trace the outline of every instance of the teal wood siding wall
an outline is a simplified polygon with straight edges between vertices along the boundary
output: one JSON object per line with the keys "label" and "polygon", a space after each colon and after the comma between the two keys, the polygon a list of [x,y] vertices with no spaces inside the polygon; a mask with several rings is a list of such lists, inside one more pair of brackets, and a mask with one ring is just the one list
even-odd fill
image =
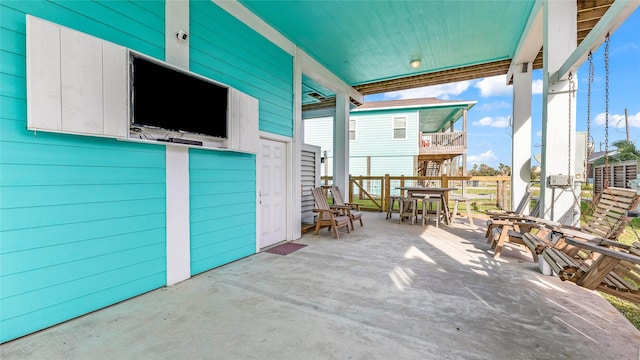
{"label": "teal wood siding wall", "polygon": [[[352,158],[360,159],[367,156],[371,157],[370,175],[375,176],[381,176],[388,173],[393,176],[404,175],[411,176],[414,172],[414,157],[418,151],[418,115],[417,111],[397,111],[393,112],[374,112],[365,114],[353,113],[350,118],[357,120],[357,141],[350,141],[350,154]],[[407,117],[407,138],[402,140],[393,138],[393,117]],[[366,175],[364,174],[351,173],[355,175]],[[355,160],[356,164],[362,163]]]}
{"label": "teal wood siding wall", "polygon": [[[417,155],[418,147],[418,142],[417,121],[418,115],[417,111],[398,111],[396,112],[374,112],[365,114],[357,113],[352,113],[351,118],[356,119],[357,125],[357,141],[350,142],[350,154],[353,156],[412,156]],[[393,117],[407,117],[407,138],[403,140],[399,140],[393,139],[392,122]]]}
{"label": "teal wood siding wall", "polygon": [[229,85],[258,99],[259,103],[260,130],[289,137],[293,137],[293,57],[233,17],[210,1],[192,1],[190,11],[190,70],[194,72]]}
{"label": "teal wood siding wall", "polygon": [[256,253],[256,155],[228,152],[217,152],[195,149],[191,149],[189,162],[190,184],[191,252],[191,274],[194,275],[210,269]]}
{"label": "teal wood siding wall", "polygon": [[40,132],[36,134],[26,129],[25,12],[128,47],[160,59],[164,58],[164,3],[151,1],[137,2],[118,1],[106,2],[78,1],[3,1],[0,5],[0,341],[4,342],[160,287],[166,283],[166,252],[165,147],[123,142],[107,139]]}
{"label": "teal wood siding wall", "polygon": [[[350,162],[349,166],[350,174],[355,176],[366,175],[367,167],[367,157],[371,157],[370,164],[370,176],[381,176],[385,174],[396,175],[413,175],[414,157],[418,151],[418,111],[396,111],[396,112],[352,113],[350,118],[356,120],[356,140],[349,143]],[[333,118],[328,117],[304,119],[304,143],[320,146],[324,153],[326,149],[328,157],[333,158]],[[393,140],[392,135],[392,120],[394,116],[407,116],[407,138],[403,140]],[[329,169],[329,175],[332,175],[332,169],[330,164]]]}

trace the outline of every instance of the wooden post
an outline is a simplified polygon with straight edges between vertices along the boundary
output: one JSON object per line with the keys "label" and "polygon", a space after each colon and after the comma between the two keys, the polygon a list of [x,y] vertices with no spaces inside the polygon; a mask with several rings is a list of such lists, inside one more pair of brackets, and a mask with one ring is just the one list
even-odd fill
{"label": "wooden post", "polygon": [[[446,174],[441,176],[441,187],[444,188],[449,187],[448,177]],[[448,205],[449,197],[449,192],[445,192],[445,200],[447,203]]]}
{"label": "wooden post", "polygon": [[500,207],[501,205],[501,197],[500,195],[501,193],[500,189],[501,185],[500,181],[496,181],[496,206]]}
{"label": "wooden post", "polygon": [[385,174],[384,180],[383,183],[383,190],[382,188],[383,196],[382,202],[383,204],[383,209],[387,209],[389,205],[390,193],[390,179],[389,174]]}
{"label": "wooden post", "polygon": [[[401,175],[400,178],[400,187],[404,187],[405,185],[404,175]],[[405,196],[404,191],[405,190],[401,190],[400,196],[401,195],[403,197]]]}
{"label": "wooden post", "polygon": [[348,201],[349,203],[353,203],[353,194],[354,190],[353,181],[351,174],[349,176],[349,184]]}

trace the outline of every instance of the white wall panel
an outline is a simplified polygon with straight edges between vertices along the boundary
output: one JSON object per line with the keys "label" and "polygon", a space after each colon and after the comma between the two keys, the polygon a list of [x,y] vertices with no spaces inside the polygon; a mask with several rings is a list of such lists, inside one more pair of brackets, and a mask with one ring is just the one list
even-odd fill
{"label": "white wall panel", "polygon": [[[28,114],[27,121],[29,130],[50,129],[58,131],[62,129],[61,105],[60,52],[60,29],[55,24],[39,20],[27,15],[27,82]],[[38,79],[36,84],[32,79]]]}
{"label": "white wall panel", "polygon": [[61,71],[62,93],[62,130],[70,132],[103,134],[102,74],[102,45],[99,39],[77,32],[64,29],[61,32]]}
{"label": "white wall panel", "polygon": [[103,71],[104,75],[103,80],[103,115],[104,119],[103,124],[103,130],[105,134],[111,134],[120,137],[126,137],[129,129],[128,98],[128,53],[126,49],[111,43],[104,42],[102,55],[103,59]]}

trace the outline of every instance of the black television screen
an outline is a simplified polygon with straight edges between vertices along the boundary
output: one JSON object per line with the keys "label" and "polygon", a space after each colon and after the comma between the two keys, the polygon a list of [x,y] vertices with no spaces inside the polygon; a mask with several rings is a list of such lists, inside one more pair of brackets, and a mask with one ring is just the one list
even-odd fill
{"label": "black television screen", "polygon": [[149,126],[169,130],[193,133],[222,138],[227,138],[227,122],[228,88],[188,73],[174,69],[132,54],[131,59],[131,106],[132,124],[138,126]]}

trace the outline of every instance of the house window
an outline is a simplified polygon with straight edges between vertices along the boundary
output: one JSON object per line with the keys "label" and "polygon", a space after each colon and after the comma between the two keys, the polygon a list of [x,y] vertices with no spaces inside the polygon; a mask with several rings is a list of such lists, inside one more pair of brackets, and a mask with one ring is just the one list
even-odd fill
{"label": "house window", "polygon": [[394,117],[393,120],[393,139],[406,139],[407,137],[407,130],[406,117]]}
{"label": "house window", "polygon": [[355,141],[356,139],[356,120],[352,119],[350,119],[349,122],[349,140]]}

